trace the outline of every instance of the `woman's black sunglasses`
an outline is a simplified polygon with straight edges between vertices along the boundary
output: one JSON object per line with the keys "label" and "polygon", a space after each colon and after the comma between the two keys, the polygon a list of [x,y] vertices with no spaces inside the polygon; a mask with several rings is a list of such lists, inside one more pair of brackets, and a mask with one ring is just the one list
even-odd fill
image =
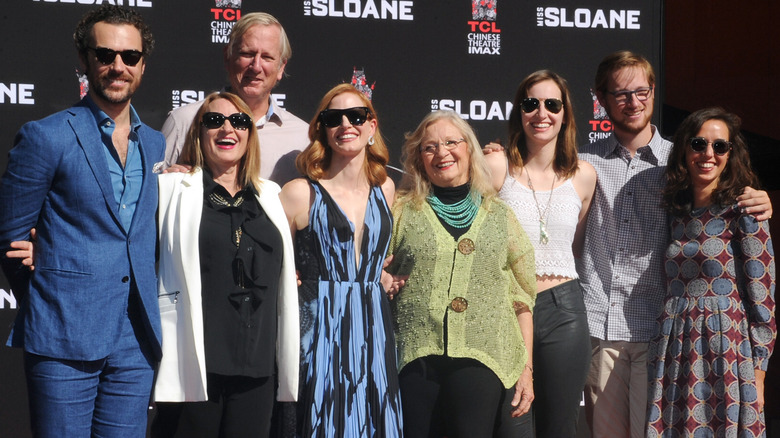
{"label": "woman's black sunglasses", "polygon": [[[717,139],[712,142],[713,150],[715,154],[720,156],[724,155],[730,151],[732,147],[732,143],[722,139]],[[701,153],[705,151],[710,143],[705,138],[701,137],[694,137],[690,139],[690,147],[694,152]]]}
{"label": "woman's black sunglasses", "polygon": [[252,120],[250,116],[245,113],[235,113],[228,116],[215,112],[207,112],[202,117],[201,124],[208,129],[216,129],[222,127],[226,120],[229,120],[233,128],[239,130],[246,130],[252,126]]}
{"label": "woman's black sunglasses", "polygon": [[[563,103],[561,100],[553,98],[548,98],[543,100],[546,110],[552,113],[556,114],[560,112],[563,107]],[[522,112],[528,113],[532,112],[538,109],[540,105],[540,100],[536,98],[524,98],[521,104]]]}
{"label": "woman's black sunglasses", "polygon": [[359,126],[364,124],[370,114],[369,108],[365,107],[352,107],[354,108],[340,109],[328,109],[321,112],[319,116],[320,122],[325,126],[331,128],[341,125],[343,116],[346,116],[350,124],[354,126]]}

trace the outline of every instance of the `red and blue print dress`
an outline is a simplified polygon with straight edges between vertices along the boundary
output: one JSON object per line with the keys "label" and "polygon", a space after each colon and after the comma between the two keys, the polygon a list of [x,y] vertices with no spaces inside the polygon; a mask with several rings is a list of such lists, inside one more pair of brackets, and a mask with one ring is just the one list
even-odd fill
{"label": "red and blue print dress", "polygon": [[757,437],[765,435],[764,413],[758,410],[755,369],[766,370],[777,333],[775,319],[775,261],[768,225],[747,214],[741,214],[736,206],[711,206],[694,210],[689,216],[673,219],[671,226],[672,243],[667,248],[665,269],[668,281],[668,291],[659,320],[660,334],[650,346],[649,426],[647,437],[693,436],[698,437]]}

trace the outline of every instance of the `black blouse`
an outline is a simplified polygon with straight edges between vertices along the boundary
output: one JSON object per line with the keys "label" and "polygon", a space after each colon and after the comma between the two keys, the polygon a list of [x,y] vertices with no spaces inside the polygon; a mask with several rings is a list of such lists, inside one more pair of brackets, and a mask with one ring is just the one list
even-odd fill
{"label": "black blouse", "polygon": [[220,185],[214,181],[210,172],[204,168],[204,201],[199,236],[206,367],[208,373],[254,377],[270,376],[274,374],[277,331],[277,300],[283,253],[283,244],[280,232],[273,224],[257,201],[254,187],[244,188],[233,197]]}

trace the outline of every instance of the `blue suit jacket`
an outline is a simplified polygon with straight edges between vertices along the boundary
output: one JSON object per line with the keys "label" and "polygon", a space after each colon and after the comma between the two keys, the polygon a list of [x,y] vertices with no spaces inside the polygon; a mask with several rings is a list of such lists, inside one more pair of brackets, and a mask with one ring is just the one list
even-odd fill
{"label": "blue suit jacket", "polygon": [[3,267],[14,291],[20,298],[21,304],[8,344],[38,355],[75,360],[95,360],[106,357],[112,350],[118,338],[130,294],[139,294],[145,336],[158,359],[161,354],[160,341],[161,335],[155,266],[156,236],[155,212],[158,204],[157,176],[152,173],[152,165],[163,160],[165,144],[163,135],[143,124],[138,131],[144,173],[141,191],[129,232],[125,232],[115,211],[116,204],[102,141],[95,119],[86,103],[82,101],[72,108],[24,125],[16,136],[6,172],[0,181],[0,250],[4,255],[12,241],[29,239],[29,229],[37,228],[35,269],[31,274],[15,260],[3,259]]}

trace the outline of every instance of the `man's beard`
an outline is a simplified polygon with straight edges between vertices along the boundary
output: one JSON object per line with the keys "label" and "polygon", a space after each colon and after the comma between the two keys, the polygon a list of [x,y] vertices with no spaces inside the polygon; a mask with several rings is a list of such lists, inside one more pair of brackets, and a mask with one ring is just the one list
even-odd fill
{"label": "man's beard", "polygon": [[[90,89],[94,92],[97,97],[109,103],[116,104],[120,104],[128,102],[134,94],[141,82],[140,77],[133,81],[133,77],[127,78],[125,74],[113,75],[107,70],[102,76],[95,77],[91,73],[88,77]],[[104,81],[110,81],[114,79],[123,79],[121,78],[129,79],[127,83],[127,87],[125,91],[113,91],[104,85]]]}

